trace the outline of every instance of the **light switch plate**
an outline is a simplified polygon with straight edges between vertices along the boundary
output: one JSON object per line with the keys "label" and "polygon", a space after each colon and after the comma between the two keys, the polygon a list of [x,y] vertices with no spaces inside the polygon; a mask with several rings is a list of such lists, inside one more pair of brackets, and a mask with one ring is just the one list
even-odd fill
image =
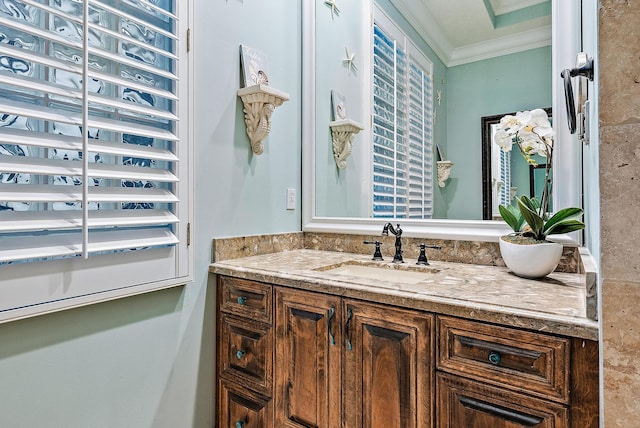
{"label": "light switch plate", "polygon": [[296,189],[292,188],[287,188],[286,197],[286,209],[289,210],[295,210],[296,206]]}

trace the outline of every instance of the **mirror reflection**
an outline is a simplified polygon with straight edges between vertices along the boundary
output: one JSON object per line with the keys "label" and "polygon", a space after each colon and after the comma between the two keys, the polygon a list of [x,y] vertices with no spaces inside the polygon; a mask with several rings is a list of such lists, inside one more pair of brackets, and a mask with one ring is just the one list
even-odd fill
{"label": "mirror reflection", "polygon": [[[502,150],[494,141],[494,135],[501,118],[506,115],[515,115],[517,112],[508,112],[503,114],[481,117],[482,148],[482,164],[483,220],[502,220],[498,210],[498,205],[506,205],[513,204],[516,195],[526,195],[532,198],[541,196],[543,187],[546,159],[537,155],[533,158],[536,162],[535,166],[528,163],[523,156],[516,152]],[[552,114],[551,108],[546,108],[545,111],[550,118]]]}
{"label": "mirror reflection", "polygon": [[[378,217],[477,220],[494,218],[488,214],[484,183],[491,180],[490,171],[482,166],[482,119],[510,112],[550,106],[552,102],[551,51],[551,1],[509,2],[511,9],[504,2],[493,0],[434,0],[427,2],[416,0],[377,0],[373,2],[339,2],[340,13],[336,14],[322,1],[316,2],[315,208],[317,217],[374,218]],[[337,169],[333,155],[330,122],[334,120],[331,102],[331,90],[344,94],[347,117],[364,125],[365,129],[355,137],[347,169]],[[437,183],[437,160],[451,161],[453,166],[442,188]],[[516,187],[526,189],[529,184],[523,182]]]}

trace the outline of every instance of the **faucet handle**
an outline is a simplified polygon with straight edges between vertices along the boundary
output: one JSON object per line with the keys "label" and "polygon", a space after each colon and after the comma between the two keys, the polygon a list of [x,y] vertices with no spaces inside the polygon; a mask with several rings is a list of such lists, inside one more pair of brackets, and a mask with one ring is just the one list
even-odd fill
{"label": "faucet handle", "polygon": [[427,248],[440,250],[441,248],[440,246],[434,245],[427,245],[423,243],[419,245],[420,251],[420,253],[416,263],[418,265],[429,265],[425,250]]}
{"label": "faucet handle", "polygon": [[364,244],[371,244],[375,245],[375,249],[372,260],[377,261],[383,261],[383,258],[381,252],[380,245],[381,247],[381,242],[379,241],[363,241]]}

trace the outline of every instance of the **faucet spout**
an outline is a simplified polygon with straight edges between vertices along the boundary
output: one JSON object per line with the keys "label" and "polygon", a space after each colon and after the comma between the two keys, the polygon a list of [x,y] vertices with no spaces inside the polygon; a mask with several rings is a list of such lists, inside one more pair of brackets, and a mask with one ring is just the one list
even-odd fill
{"label": "faucet spout", "polygon": [[394,263],[404,263],[402,256],[402,244],[401,240],[402,230],[398,223],[395,229],[391,223],[386,223],[383,227],[382,235],[387,236],[389,231],[396,236],[395,243],[395,254],[393,260]]}
{"label": "faucet spout", "polygon": [[393,235],[397,236],[402,233],[399,223],[396,230],[391,223],[386,223],[383,227],[382,235],[387,236],[388,236],[390,230]]}

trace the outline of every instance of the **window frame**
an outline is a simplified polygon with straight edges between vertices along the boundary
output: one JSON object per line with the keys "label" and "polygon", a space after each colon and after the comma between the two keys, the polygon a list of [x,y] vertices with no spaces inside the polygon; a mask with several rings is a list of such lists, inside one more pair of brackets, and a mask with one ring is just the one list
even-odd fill
{"label": "window frame", "polygon": [[153,248],[137,251],[118,252],[93,255],[87,258],[76,257],[0,265],[0,323],[87,305],[186,284],[193,280],[193,246],[191,242],[193,210],[193,111],[193,74],[192,57],[187,50],[188,25],[193,21],[193,8],[189,0],[181,1],[175,0],[177,20],[176,24],[178,68],[177,92],[179,99],[176,104],[178,147],[180,161],[175,163],[174,172],[179,180],[175,192],[179,200],[176,211],[178,219],[173,231],[180,242],[172,246]]}

